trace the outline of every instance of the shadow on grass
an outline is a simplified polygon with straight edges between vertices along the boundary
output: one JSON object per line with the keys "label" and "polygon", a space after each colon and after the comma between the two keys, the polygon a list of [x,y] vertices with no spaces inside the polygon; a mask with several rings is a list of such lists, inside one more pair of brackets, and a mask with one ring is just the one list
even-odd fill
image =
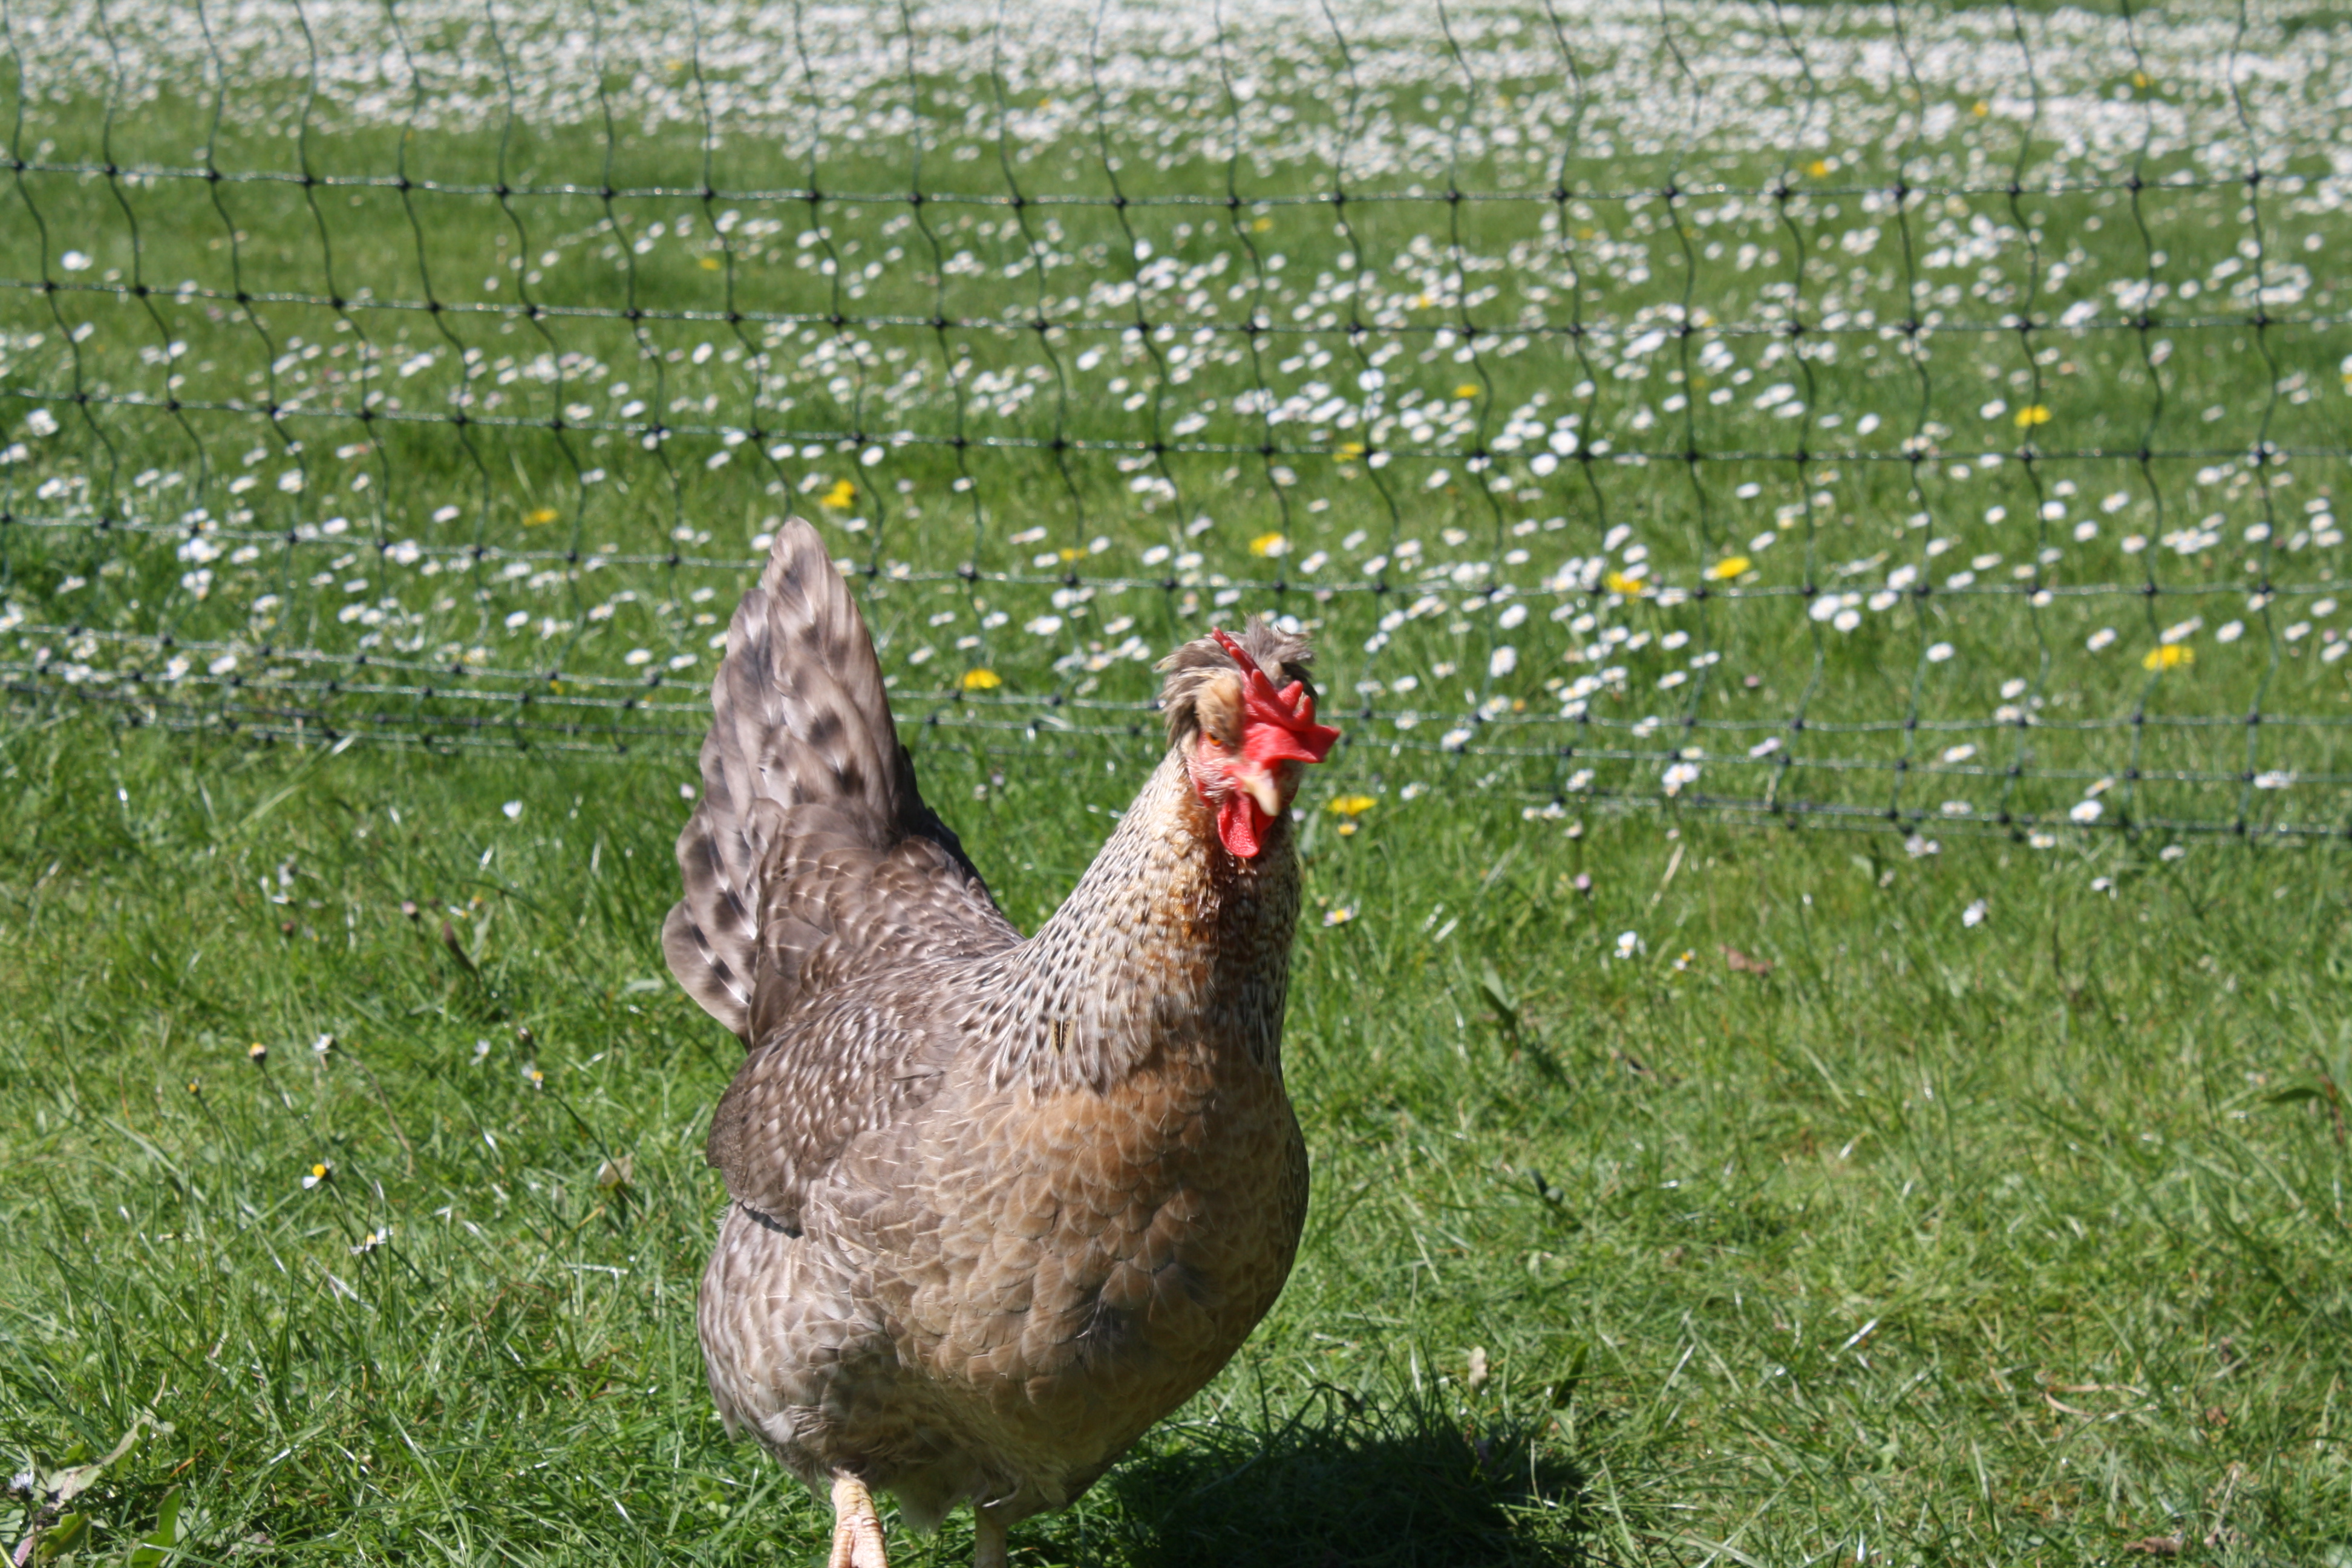
{"label": "shadow on grass", "polygon": [[1620,1560],[1602,1545],[1584,1469],[1540,1436],[1550,1422],[1492,1422],[1468,1431],[1428,1400],[1377,1406],[1328,1385],[1271,1435],[1230,1424],[1181,1426],[1166,1433],[1154,1452],[1133,1454],[1100,1483],[1115,1499],[1136,1561],[1160,1566],[1280,1564],[1284,1568],[1460,1568],[1596,1563]]}

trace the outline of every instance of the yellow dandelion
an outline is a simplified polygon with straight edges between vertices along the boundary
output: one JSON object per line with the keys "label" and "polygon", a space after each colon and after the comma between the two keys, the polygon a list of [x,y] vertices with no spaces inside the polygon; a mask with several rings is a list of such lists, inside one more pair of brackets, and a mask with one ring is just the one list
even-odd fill
{"label": "yellow dandelion", "polygon": [[1412,309],[1426,309],[1431,308],[1433,301],[1430,295],[1423,293],[1416,296],[1412,301]]}
{"label": "yellow dandelion", "polygon": [[2017,428],[2025,429],[2048,423],[2053,416],[2045,405],[2033,404],[2020,408],[2013,417]]}
{"label": "yellow dandelion", "polygon": [[[1338,449],[1339,455],[1344,458],[1353,458],[1362,457],[1368,448],[1361,443],[1352,442],[1342,443]],[[2352,383],[2352,374],[2347,374],[2346,380]]]}
{"label": "yellow dandelion", "polygon": [[1254,555],[1265,558],[1280,557],[1286,550],[1288,542],[1286,536],[1278,531],[1270,531],[1255,537],[1250,542],[1249,548]]}
{"label": "yellow dandelion", "polygon": [[1806,172],[1811,177],[1818,179],[1826,177],[1831,171],[1831,164],[1825,160],[1816,159],[1807,165]]}
{"label": "yellow dandelion", "polygon": [[2150,671],[2161,671],[2193,664],[2195,657],[2193,648],[2177,644],[2168,644],[2149,650],[2143,659],[2143,668]]}
{"label": "yellow dandelion", "polygon": [[987,668],[974,668],[964,672],[961,682],[962,689],[968,691],[985,691],[994,689],[1002,685],[1002,678]]}
{"label": "yellow dandelion", "polygon": [[1475,399],[1480,394],[1480,389],[1475,384],[1463,384],[1456,386],[1454,395],[1457,399],[1465,400]]}
{"label": "yellow dandelion", "polygon": [[722,261],[719,256],[707,254],[699,258],[698,265],[703,270],[715,271],[721,270]]}
{"label": "yellow dandelion", "polygon": [[851,506],[856,494],[856,488],[849,479],[844,479],[835,481],[820,499],[820,505],[832,510],[845,510]]}
{"label": "yellow dandelion", "polygon": [[1708,569],[1707,576],[1717,581],[1730,581],[1742,575],[1751,568],[1752,561],[1747,556],[1734,555],[1723,559]]}
{"label": "yellow dandelion", "polygon": [[1269,216],[1259,216],[1254,220],[1251,226],[1254,232],[1263,233],[1270,231],[1274,226],[1274,220]]}
{"label": "yellow dandelion", "polygon": [[1345,817],[1355,817],[1372,808],[1377,803],[1376,798],[1368,795],[1356,794],[1336,797],[1328,803],[1327,810]]}
{"label": "yellow dandelion", "polygon": [[1979,100],[1974,102],[1971,107],[1971,113],[1977,117],[1982,118],[1988,116],[1990,112],[1990,106],[1986,100]]}
{"label": "yellow dandelion", "polygon": [[1642,595],[1646,590],[1647,584],[1640,579],[1629,576],[1621,572],[1612,571],[1605,575],[1604,584],[1609,592],[1630,597]]}
{"label": "yellow dandelion", "polygon": [[1066,564],[1073,563],[1082,558],[1084,552],[1073,547],[1064,547],[1058,552],[1059,560]]}
{"label": "yellow dandelion", "polygon": [[557,510],[550,507],[539,507],[525,514],[523,521],[527,526],[541,526],[557,521],[560,515]]}
{"label": "yellow dandelion", "polygon": [[2135,70],[2132,74],[2131,80],[2134,87],[2137,89],[2147,89],[2151,83],[2151,79],[2144,71]]}

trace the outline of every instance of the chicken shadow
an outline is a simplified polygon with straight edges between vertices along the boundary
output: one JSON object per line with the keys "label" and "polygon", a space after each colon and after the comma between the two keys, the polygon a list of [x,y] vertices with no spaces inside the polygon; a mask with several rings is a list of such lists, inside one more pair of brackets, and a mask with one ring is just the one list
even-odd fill
{"label": "chicken shadow", "polygon": [[1132,1454],[1100,1483],[1118,1501],[1117,1516],[1134,1539],[1121,1543],[1139,1562],[1175,1568],[1214,1563],[1222,1568],[1507,1568],[1600,1563],[1616,1559],[1602,1544],[1584,1469],[1538,1436],[1548,1425],[1492,1422],[1470,1430],[1426,1400],[1379,1407],[1338,1388],[1321,1384],[1298,1412],[1270,1429],[1235,1422],[1177,1424],[1146,1451]]}

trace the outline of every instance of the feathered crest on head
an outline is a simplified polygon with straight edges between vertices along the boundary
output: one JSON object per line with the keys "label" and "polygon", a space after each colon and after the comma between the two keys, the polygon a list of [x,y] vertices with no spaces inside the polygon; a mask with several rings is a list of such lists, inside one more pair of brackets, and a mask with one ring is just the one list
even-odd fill
{"label": "feathered crest on head", "polygon": [[1286,714],[1294,712],[1298,697],[1305,700],[1307,721],[1311,723],[1315,689],[1309,678],[1313,654],[1304,637],[1281,630],[1262,616],[1254,616],[1237,635],[1219,630],[1179,647],[1156,667],[1166,677],[1160,700],[1171,745],[1184,743],[1200,732],[1195,700],[1202,685],[1218,671],[1243,670],[1245,681],[1254,668],[1258,679],[1249,683],[1252,691],[1260,681],[1268,685],[1268,696],[1279,701],[1278,688],[1296,684],[1300,689]]}

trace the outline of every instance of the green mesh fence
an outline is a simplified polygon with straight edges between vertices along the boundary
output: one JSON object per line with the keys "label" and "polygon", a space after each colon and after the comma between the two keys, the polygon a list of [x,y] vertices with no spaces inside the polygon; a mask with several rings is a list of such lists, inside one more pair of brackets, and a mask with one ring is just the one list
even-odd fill
{"label": "green mesh fence", "polygon": [[910,743],[1035,749],[1073,734],[1149,749],[1153,658],[1210,623],[1263,611],[1309,626],[1346,749],[1318,786],[1343,795],[1445,780],[1523,795],[1529,818],[1574,824],[1590,801],[1939,830],[2352,833],[2341,525],[2352,330],[2343,289],[2347,30],[2274,9],[1674,4],[1027,5],[0,0],[0,677],[21,709],[96,703],[133,722],[292,738],[689,754],[732,603],[782,517],[811,517],[858,582]]}

